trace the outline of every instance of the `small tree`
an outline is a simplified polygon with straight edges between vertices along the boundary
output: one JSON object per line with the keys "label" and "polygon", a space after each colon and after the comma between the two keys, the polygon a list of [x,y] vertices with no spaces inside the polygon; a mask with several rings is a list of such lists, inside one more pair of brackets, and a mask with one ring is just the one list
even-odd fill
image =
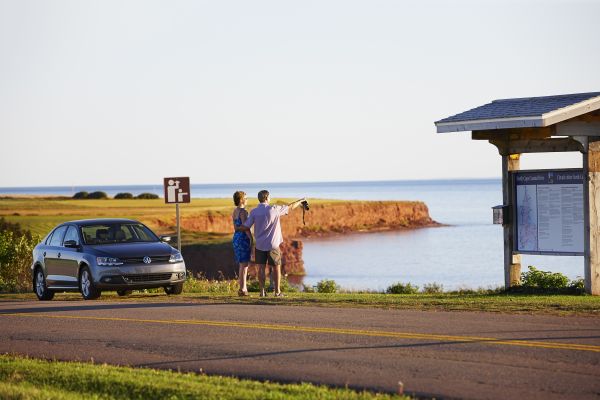
{"label": "small tree", "polygon": [[159,196],[153,193],[142,193],[137,196],[136,195],[136,199],[158,199],[159,197]]}
{"label": "small tree", "polygon": [[134,198],[132,194],[127,192],[122,192],[124,193],[117,193],[114,198],[117,199],[132,199]]}
{"label": "small tree", "polygon": [[108,194],[102,191],[96,191],[89,194],[87,198],[90,199],[108,199]]}
{"label": "small tree", "polygon": [[78,192],[73,195],[73,199],[87,199],[89,195],[90,194],[86,191],[82,191]]}

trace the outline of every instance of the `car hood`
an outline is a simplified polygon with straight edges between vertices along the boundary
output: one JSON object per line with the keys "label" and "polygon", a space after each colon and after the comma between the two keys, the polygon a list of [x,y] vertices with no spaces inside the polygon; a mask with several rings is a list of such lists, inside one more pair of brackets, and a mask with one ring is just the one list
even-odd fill
{"label": "car hood", "polygon": [[156,256],[166,256],[174,253],[174,249],[168,244],[161,242],[147,242],[143,243],[126,243],[102,245],[98,245],[86,246],[90,249],[93,250],[96,255],[120,258],[133,257]]}

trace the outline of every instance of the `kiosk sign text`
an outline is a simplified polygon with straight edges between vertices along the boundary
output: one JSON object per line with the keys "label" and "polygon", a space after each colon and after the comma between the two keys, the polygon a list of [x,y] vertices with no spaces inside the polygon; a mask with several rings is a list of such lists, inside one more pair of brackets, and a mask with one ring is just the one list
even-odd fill
{"label": "kiosk sign text", "polygon": [[521,171],[513,173],[513,190],[516,208],[514,213],[516,234],[515,251],[520,253],[531,254],[584,255],[584,209],[583,192],[584,174],[582,169]]}

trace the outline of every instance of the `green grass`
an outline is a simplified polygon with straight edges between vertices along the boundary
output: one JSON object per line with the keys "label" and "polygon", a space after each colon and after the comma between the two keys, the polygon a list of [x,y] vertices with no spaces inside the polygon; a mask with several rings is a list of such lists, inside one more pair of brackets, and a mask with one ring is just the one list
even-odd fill
{"label": "green grass", "polygon": [[147,369],[139,369],[86,363],[46,361],[4,355],[0,355],[0,398],[5,399],[179,399],[353,399],[376,399],[409,398],[384,394],[365,392],[358,392],[347,389],[332,388],[304,383],[298,384],[281,384],[238,379],[230,377],[212,376]]}
{"label": "green grass", "polygon": [[[170,232],[175,223],[175,207],[164,203],[163,199],[142,200],[134,199],[117,200],[113,199],[97,200],[77,200],[61,197],[0,197],[0,217],[4,217],[7,221],[20,224],[22,228],[29,230],[34,234],[44,236],[55,226],[66,221],[78,219],[115,217],[136,219],[141,221],[161,234]],[[232,200],[223,198],[203,199],[194,198],[189,204],[180,204],[182,216],[189,217],[211,213],[222,215],[230,215],[234,207]],[[312,204],[326,204],[340,202],[336,200],[311,200]],[[294,199],[274,199],[274,203],[290,203]],[[247,206],[254,207],[258,204],[257,200],[250,199]],[[211,243],[213,238],[209,238]]]}
{"label": "green grass", "polygon": [[[134,301],[141,302],[148,301],[199,302],[215,302],[235,304],[254,304],[300,306],[367,308],[436,311],[466,311],[523,314],[530,314],[596,316],[600,316],[600,297],[584,295],[545,295],[523,294],[461,294],[457,293],[396,295],[375,293],[336,293],[332,294],[314,293],[287,293],[285,298],[259,298],[257,293],[252,293],[250,298],[241,298],[237,296],[237,285],[231,281],[222,281],[215,284],[198,284],[192,289],[199,291],[195,293],[185,292],[178,296],[166,296],[161,289],[147,293],[135,291],[130,297],[118,297],[115,292],[104,292],[99,300],[108,301]],[[1,294],[0,300],[34,300],[36,295],[28,294]],[[56,294],[55,300],[80,301],[81,297],[78,293]]]}

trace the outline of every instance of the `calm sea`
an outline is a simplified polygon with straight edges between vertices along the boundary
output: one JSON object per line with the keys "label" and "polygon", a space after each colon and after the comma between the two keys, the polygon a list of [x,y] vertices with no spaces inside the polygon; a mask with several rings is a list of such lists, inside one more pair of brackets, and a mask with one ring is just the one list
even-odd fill
{"label": "calm sea", "polygon": [[[452,180],[310,183],[234,184],[222,184],[192,185],[192,196],[204,198],[229,197],[236,190],[243,190],[250,194],[266,188],[275,197],[295,198],[299,197],[353,200],[421,200],[427,204],[433,219],[449,226],[396,232],[355,234],[304,240],[304,260],[307,273],[303,283],[313,285],[323,279],[333,279],[344,288],[355,289],[385,290],[392,283],[401,282],[419,285],[435,282],[443,285],[445,289],[492,287],[503,285],[502,227],[492,224],[491,207],[502,203],[500,179],[482,180]],[[133,186],[40,187],[32,188],[0,188],[0,194],[71,195],[78,191],[104,191],[111,195],[121,192],[141,193],[152,192],[162,196],[162,185],[139,185]],[[583,258],[567,256],[523,256],[523,269],[532,264],[541,269],[563,273],[572,279],[583,276]]]}

